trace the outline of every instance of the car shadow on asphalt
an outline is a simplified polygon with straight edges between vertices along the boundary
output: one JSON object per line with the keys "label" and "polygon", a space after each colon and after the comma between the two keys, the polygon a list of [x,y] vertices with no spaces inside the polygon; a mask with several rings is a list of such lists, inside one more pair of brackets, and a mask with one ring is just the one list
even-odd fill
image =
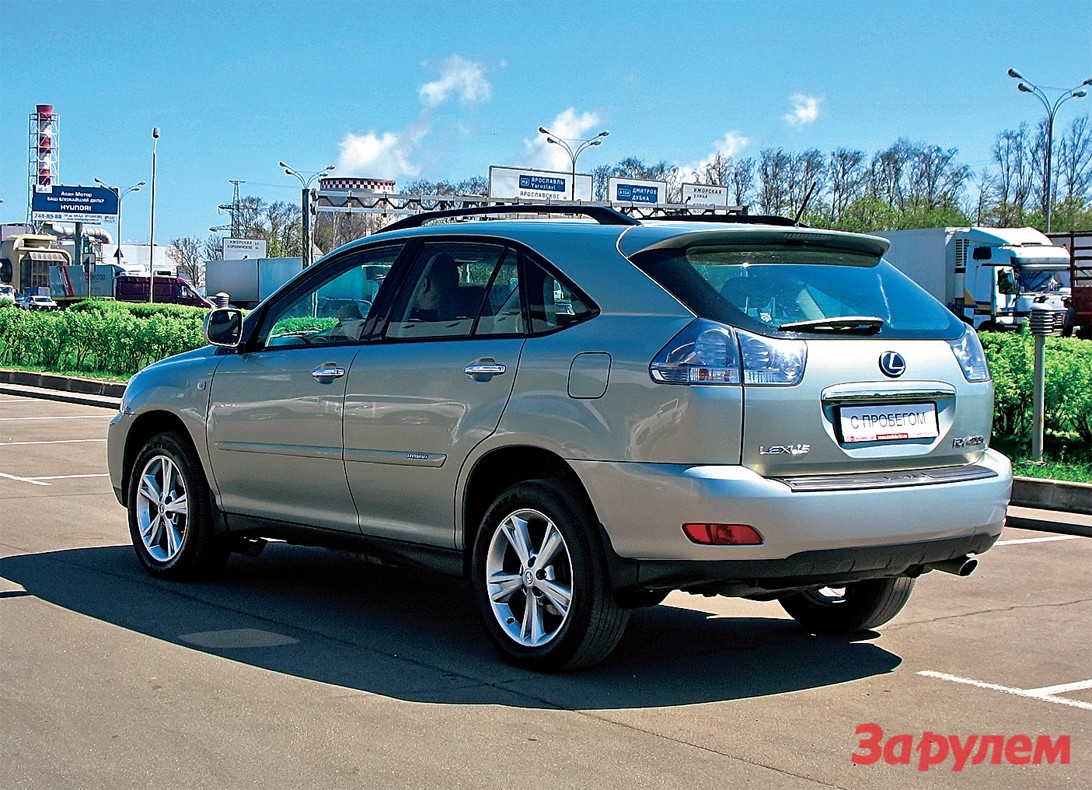
{"label": "car shadow on asphalt", "polygon": [[[0,560],[0,576],[21,585],[31,596],[82,615],[169,643],[168,649],[195,650],[277,673],[410,701],[581,710],[665,707],[766,696],[827,686],[893,672],[902,659],[869,641],[875,633],[848,638],[812,637],[784,618],[726,618],[682,608],[661,606],[635,611],[622,643],[604,664],[582,672],[546,676],[513,668],[495,653],[485,637],[465,581],[426,572],[376,565],[347,554],[273,544],[258,559],[233,557],[219,580],[200,584],[178,584],[151,579],[141,570],[130,546],[110,546],[11,556]],[[0,607],[26,598],[0,599]]]}

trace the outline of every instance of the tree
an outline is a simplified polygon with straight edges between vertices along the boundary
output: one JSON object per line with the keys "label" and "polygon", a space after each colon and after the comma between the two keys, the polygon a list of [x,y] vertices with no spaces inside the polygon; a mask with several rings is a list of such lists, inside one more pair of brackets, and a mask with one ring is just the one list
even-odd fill
{"label": "tree", "polygon": [[203,254],[206,261],[223,259],[223,242],[224,236],[214,233],[208,236],[203,243]]}
{"label": "tree", "polygon": [[735,161],[730,180],[730,192],[732,203],[736,205],[746,205],[750,203],[754,187],[755,169],[755,160],[751,158],[746,158]]}
{"label": "tree", "polygon": [[790,193],[790,172],[793,166],[792,157],[783,150],[784,149],[763,149],[760,153],[758,168],[759,190],[758,201],[761,214],[774,215],[785,214],[791,206]]}
{"label": "tree", "polygon": [[1004,130],[997,135],[993,151],[993,158],[998,167],[997,175],[991,180],[993,209],[990,224],[1001,226],[1022,224],[1023,215],[1032,192],[1033,176],[1029,153],[1028,127],[1023,123],[1017,130]]}
{"label": "tree", "polygon": [[302,230],[302,213],[300,207],[293,203],[277,202],[263,206],[262,225],[254,230],[267,240],[267,253],[269,257],[281,257],[302,256],[303,247]]}
{"label": "tree", "polygon": [[838,148],[830,153],[828,166],[829,202],[829,218],[833,224],[841,220],[850,204],[861,196],[866,177],[864,167],[865,155],[863,151]]}
{"label": "tree", "polygon": [[198,288],[204,286],[204,244],[193,236],[173,239],[167,252],[168,256],[177,266],[178,275],[189,281],[193,285]]}
{"label": "tree", "polygon": [[1055,159],[1057,171],[1065,185],[1063,201],[1075,200],[1086,202],[1092,201],[1092,126],[1089,122],[1089,115],[1083,115],[1076,118],[1072,121],[1067,132],[1063,136],[1058,147],[1058,154]]}
{"label": "tree", "polygon": [[705,164],[701,171],[696,173],[696,179],[699,184],[722,186],[728,185],[734,168],[731,158],[718,151],[710,161]]}

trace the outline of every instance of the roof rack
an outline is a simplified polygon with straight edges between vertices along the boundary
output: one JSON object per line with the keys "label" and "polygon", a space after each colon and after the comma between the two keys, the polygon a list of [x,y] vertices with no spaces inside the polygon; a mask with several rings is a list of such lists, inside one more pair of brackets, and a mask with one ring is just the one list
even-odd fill
{"label": "roof rack", "polygon": [[509,205],[477,206],[427,212],[404,218],[384,228],[380,233],[419,227],[428,222],[442,219],[486,215],[511,214],[559,214],[582,215],[594,219],[601,225],[641,225],[639,221],[606,206],[568,204],[507,204]]}
{"label": "roof rack", "polygon": [[684,213],[676,214],[658,214],[642,218],[646,221],[671,221],[728,223],[733,224],[760,224],[797,227],[806,227],[792,219],[776,215],[722,214],[701,214],[689,215]]}

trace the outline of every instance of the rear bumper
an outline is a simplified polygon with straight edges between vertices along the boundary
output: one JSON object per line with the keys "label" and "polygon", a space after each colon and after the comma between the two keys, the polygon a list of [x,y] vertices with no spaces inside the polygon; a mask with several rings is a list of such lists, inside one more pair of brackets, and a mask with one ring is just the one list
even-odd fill
{"label": "rear bumper", "polygon": [[[834,490],[810,487],[795,490],[785,482],[765,478],[741,466],[694,466],[625,463],[572,462],[586,487],[614,554],[622,560],[719,565],[732,577],[758,578],[812,575],[805,566],[819,560],[825,568],[832,561],[836,569],[857,556],[868,556],[878,571],[904,562],[893,558],[900,547],[968,540],[968,551],[985,551],[1001,532],[1012,487],[1011,465],[1004,456],[988,450],[978,464],[967,467],[970,479],[926,481],[906,486],[904,479],[887,486],[872,485]],[[684,523],[744,523],[757,529],[765,541],[759,546],[707,546],[691,543],[681,530]],[[914,549],[907,548],[906,568],[919,562],[913,559]],[[690,573],[707,578],[708,572],[695,566]],[[745,571],[737,563],[753,563],[753,570]],[[883,564],[882,559],[890,554],[891,563]]]}
{"label": "rear bumper", "polygon": [[641,589],[686,589],[735,596],[760,596],[778,591],[825,585],[835,586],[864,579],[919,574],[928,570],[930,564],[971,554],[982,554],[998,539],[996,535],[981,533],[971,537],[915,543],[878,546],[867,546],[803,552],[777,560],[651,561],[621,562],[626,569],[617,575],[617,586]]}

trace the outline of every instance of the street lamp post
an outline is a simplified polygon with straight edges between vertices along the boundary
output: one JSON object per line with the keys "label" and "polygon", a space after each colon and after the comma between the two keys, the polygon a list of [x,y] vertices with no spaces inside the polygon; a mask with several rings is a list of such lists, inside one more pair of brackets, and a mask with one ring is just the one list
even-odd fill
{"label": "street lamp post", "polygon": [[149,263],[149,302],[154,302],[154,288],[155,280],[154,257],[155,208],[156,188],[156,166],[157,144],[160,134],[159,127],[154,127],[152,132],[153,142],[151,185],[150,235],[149,248],[150,252]]}
{"label": "street lamp post", "polygon": [[1034,95],[1043,105],[1047,113],[1047,134],[1044,179],[1044,205],[1046,233],[1051,233],[1052,182],[1051,177],[1054,121],[1059,107],[1070,99],[1087,96],[1087,90],[1084,86],[1092,85],[1092,78],[1086,80],[1079,85],[1066,89],[1051,88],[1047,86],[1048,90],[1060,92],[1053,103],[1041,87],[1032,83],[1014,68],[1010,68],[1007,73],[1011,77],[1020,81],[1017,87],[1020,91]]}
{"label": "street lamp post", "polygon": [[124,197],[133,192],[139,191],[142,186],[146,185],[146,181],[141,181],[123,190],[118,186],[111,186],[96,177],[94,181],[104,187],[112,191],[117,195],[118,199],[117,232],[117,250],[115,256],[117,264],[120,265],[122,256],[121,248],[122,242],[122,204]]}
{"label": "street lamp post", "polygon": [[575,201],[575,187],[577,160],[580,154],[589,147],[601,145],[603,138],[609,135],[609,130],[604,130],[592,137],[579,142],[575,149],[569,143],[579,141],[575,140],[570,141],[552,133],[541,125],[538,129],[539,133],[546,135],[547,142],[562,147],[570,157],[571,163],[571,190],[570,199]]}
{"label": "street lamp post", "polygon": [[302,172],[296,170],[280,160],[279,166],[283,168],[287,175],[295,176],[301,183],[301,197],[303,248],[303,264],[305,268],[310,266],[312,262],[311,258],[313,245],[312,240],[312,228],[310,212],[311,196],[311,185],[317,179],[334,170],[334,165],[329,165],[318,172]]}

